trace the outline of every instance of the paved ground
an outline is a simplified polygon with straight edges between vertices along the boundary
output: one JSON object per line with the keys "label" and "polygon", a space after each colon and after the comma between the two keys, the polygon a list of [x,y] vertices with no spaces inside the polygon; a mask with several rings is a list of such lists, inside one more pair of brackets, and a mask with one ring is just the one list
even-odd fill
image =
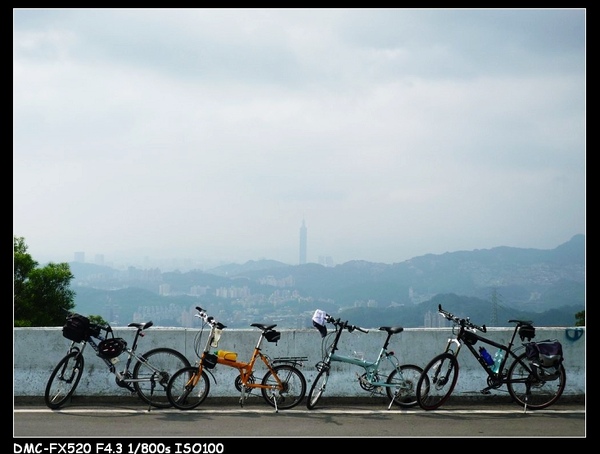
{"label": "paved ground", "polygon": [[[96,441],[105,442],[107,438],[114,442],[140,443],[151,442],[151,447],[144,445],[144,449],[169,454],[204,454],[179,452],[174,445],[184,440],[195,443],[233,438],[266,437],[323,438],[327,439],[357,437],[361,438],[394,437],[444,438],[451,437],[530,437],[548,439],[555,437],[586,438],[586,421],[585,398],[564,398],[549,409],[525,412],[509,399],[491,396],[487,398],[457,399],[430,413],[419,408],[402,409],[394,406],[388,411],[385,399],[353,398],[323,398],[318,407],[312,410],[307,409],[304,402],[294,408],[277,413],[260,398],[249,399],[243,409],[236,398],[209,398],[195,410],[183,411],[175,409],[151,410],[136,398],[104,399],[76,398],[62,409],[53,411],[44,406],[42,399],[15,399],[13,436],[27,440],[37,437],[68,437],[71,441],[82,437],[96,437]],[[90,454],[112,454],[93,450]],[[141,454],[130,450],[121,454]]]}

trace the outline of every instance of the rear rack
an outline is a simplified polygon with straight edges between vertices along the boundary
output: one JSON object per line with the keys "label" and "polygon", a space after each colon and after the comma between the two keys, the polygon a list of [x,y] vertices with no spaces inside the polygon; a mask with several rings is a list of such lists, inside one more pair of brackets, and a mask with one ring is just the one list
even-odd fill
{"label": "rear rack", "polygon": [[302,366],[303,362],[306,362],[308,359],[308,357],[304,356],[303,357],[297,356],[293,357],[281,357],[273,358],[272,362],[273,364],[282,363],[289,363]]}

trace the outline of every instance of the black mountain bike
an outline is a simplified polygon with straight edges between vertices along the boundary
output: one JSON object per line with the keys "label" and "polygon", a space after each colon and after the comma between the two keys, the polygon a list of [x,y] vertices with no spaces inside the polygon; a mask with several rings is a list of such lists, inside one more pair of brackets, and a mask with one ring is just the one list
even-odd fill
{"label": "black mountain bike", "polygon": [[[487,374],[487,386],[481,390],[481,394],[491,394],[490,390],[499,388],[506,384],[508,392],[514,401],[526,409],[543,409],[555,403],[560,397],[565,389],[566,375],[562,360],[562,348],[560,354],[540,358],[536,348],[540,343],[530,342],[513,349],[517,332],[523,342],[527,338],[529,342],[536,334],[531,321],[509,319],[508,323],[515,323],[513,334],[507,346],[480,336],[476,331],[487,333],[485,325],[477,326],[467,318],[460,318],[444,310],[439,304],[438,312],[453,324],[453,338],[449,339],[444,352],[436,356],[426,365],[417,385],[416,393],[419,406],[425,410],[435,410],[446,402],[451,395],[457,383],[459,372],[458,356],[462,346],[466,346]],[[474,347],[479,342],[498,348],[497,361],[486,359]],[[552,342],[559,345],[558,341]]]}

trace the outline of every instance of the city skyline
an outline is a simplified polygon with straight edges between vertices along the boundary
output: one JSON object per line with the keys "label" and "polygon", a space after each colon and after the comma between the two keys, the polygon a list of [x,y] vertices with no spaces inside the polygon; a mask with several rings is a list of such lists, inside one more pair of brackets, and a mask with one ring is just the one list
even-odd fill
{"label": "city skyline", "polygon": [[[142,260],[134,258],[127,258],[115,261],[109,258],[107,259],[104,254],[98,253],[93,254],[93,261],[88,260],[85,251],[77,251],[73,253],[72,259],[74,262],[87,263],[92,263],[96,265],[112,267],[122,269],[130,267],[147,268],[159,268],[163,271],[175,270],[186,271],[194,269],[198,269],[202,270],[214,268],[224,265],[237,264],[241,265],[253,261],[241,262],[234,262],[223,260],[208,262],[189,258],[173,257],[161,259],[154,259],[148,256],[144,257]],[[328,267],[335,266],[344,262],[336,263],[333,257],[324,255],[318,255],[316,260],[306,262],[309,263],[316,263]],[[554,249],[571,240],[573,236],[564,242],[556,245],[548,249]],[[267,256],[257,260],[272,260]],[[50,259],[46,261],[59,262],[62,260]],[[289,265],[302,264],[300,263],[291,263],[281,262]],[[39,258],[34,256],[33,259],[39,262]],[[498,245],[491,248],[502,247],[504,245]],[[485,249],[483,248],[476,248],[472,250]],[[538,249],[534,248],[526,247],[526,249]],[[417,256],[406,259],[408,260],[417,257]],[[446,251],[449,252],[460,252],[458,251]],[[422,255],[429,255],[429,252]],[[63,260],[67,262],[72,260]]]}

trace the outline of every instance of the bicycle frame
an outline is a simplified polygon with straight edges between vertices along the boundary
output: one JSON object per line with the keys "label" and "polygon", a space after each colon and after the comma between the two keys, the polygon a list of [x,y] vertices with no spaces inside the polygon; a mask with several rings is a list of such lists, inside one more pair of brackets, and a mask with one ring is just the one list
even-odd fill
{"label": "bicycle frame", "polygon": [[[467,330],[465,326],[461,326],[458,334],[453,338],[449,338],[444,352],[453,354],[457,359],[463,344],[467,348],[476,359],[489,377],[489,382],[494,384],[483,389],[483,393],[507,383],[524,383],[528,379],[516,379],[508,380],[505,373],[507,361],[512,358],[515,361],[519,361],[522,366],[529,370],[531,369],[527,363],[519,360],[519,355],[513,350],[514,342],[519,326],[518,324],[514,328],[510,341],[505,345],[483,337],[473,331],[469,331],[469,342],[465,341],[465,333]],[[498,372],[493,372],[492,370],[474,347],[476,342],[480,342],[494,347],[503,351],[504,354],[499,366]],[[518,346],[516,350],[523,349],[523,346]]]}
{"label": "bicycle frame", "polygon": [[[509,342],[505,345],[479,335],[477,331],[485,333],[488,331],[485,325],[480,327],[472,323],[468,318],[461,319],[446,311],[445,312],[439,304],[438,310],[441,315],[454,323],[454,328],[459,325],[459,331],[454,338],[449,338],[445,349],[445,353],[451,353],[457,358],[462,346],[464,344],[487,374],[488,378],[487,382],[488,386],[480,391],[484,394],[489,394],[490,389],[499,389],[502,385],[513,384],[526,384],[528,390],[532,383],[531,377],[536,375],[528,361],[523,361],[520,354],[515,353],[515,350],[524,349],[524,346],[520,346],[513,350],[515,343],[515,339],[520,327],[531,324],[531,321],[521,320],[509,320],[509,323],[516,323]],[[494,347],[503,351],[504,355],[499,365],[497,373],[493,371],[477,351],[474,346],[478,341]],[[506,366],[509,359],[517,362],[530,376],[520,378],[508,378],[506,371]]]}
{"label": "bicycle frame", "polygon": [[[115,382],[120,387],[125,388],[132,394],[136,394],[151,407],[167,408],[171,405],[166,394],[168,382],[171,376],[169,369],[179,370],[183,367],[189,367],[190,363],[183,354],[171,348],[163,347],[152,349],[141,355],[136,353],[139,338],[145,334],[141,331],[153,326],[153,322],[141,323],[131,323],[127,326],[136,328],[130,347],[124,339],[115,337],[111,326],[85,322],[85,317],[76,314],[78,318],[76,322],[71,323],[75,317],[68,317],[62,335],[71,340],[66,354],[57,364],[52,371],[45,387],[44,398],[47,406],[52,409],[57,409],[64,405],[75,393],[85,368],[85,351],[88,344],[116,378]],[[119,357],[124,354],[128,355],[124,359],[122,368],[118,369]]]}
{"label": "bicycle frame", "polygon": [[[261,333],[259,340],[253,351],[250,360],[246,362],[233,361],[222,358],[218,358],[217,362],[229,367],[236,368],[239,372],[239,381],[241,386],[242,398],[243,400],[246,389],[262,389],[279,390],[283,389],[283,383],[274,369],[273,365],[279,363],[288,363],[297,366],[302,366],[307,357],[294,357],[278,358],[271,360],[261,351],[260,346],[264,337],[264,333]],[[254,367],[258,358],[262,361],[268,370],[271,372],[277,383],[276,385],[263,385],[262,383],[254,382]]]}
{"label": "bicycle frame", "polygon": [[106,335],[99,334],[96,338],[90,336],[86,339],[80,342],[72,341],[67,352],[78,351],[78,356],[82,356],[85,349],[86,345],[90,345],[96,354],[105,364],[111,373],[116,376],[118,385],[126,387],[131,393],[136,391],[130,384],[137,382],[143,382],[150,381],[150,379],[135,379],[129,376],[129,373],[134,360],[141,362],[155,373],[160,371],[151,364],[147,362],[136,353],[139,338],[144,336],[143,330],[153,326],[152,322],[145,323],[133,323],[128,326],[137,328],[131,348],[128,345],[122,352],[128,354],[122,371],[117,370],[116,365],[119,361],[118,357],[110,359],[104,357],[99,354],[99,343],[104,340],[112,331],[112,327],[100,327],[100,329],[106,332]]}
{"label": "bicycle frame", "polygon": [[[413,364],[407,364],[401,365],[394,352],[388,350],[390,340],[393,335],[405,331],[402,326],[387,326],[379,327],[379,331],[385,331],[387,335],[374,361],[340,354],[338,352],[338,345],[343,330],[350,332],[357,330],[367,334],[369,330],[336,319],[318,309],[313,317],[313,324],[321,333],[323,359],[316,364],[317,373],[309,391],[307,402],[307,407],[310,411],[315,407],[326,389],[329,381],[331,370],[331,363],[336,362],[348,364],[362,368],[365,372],[361,375],[356,373],[360,387],[365,391],[369,392],[372,397],[386,395],[389,400],[388,411],[394,404],[406,408],[414,406],[418,403],[414,394],[415,386],[423,372],[422,368]],[[383,362],[389,362],[392,370],[386,371],[385,377],[380,377]],[[335,332],[327,333],[324,323],[332,323],[335,327]]]}
{"label": "bicycle frame", "polygon": [[[265,338],[265,334],[273,329],[276,325],[265,325],[256,323],[251,325],[260,329],[261,333],[248,362],[227,359],[223,357],[216,357],[216,363],[237,369],[239,374],[236,378],[236,387],[241,393],[241,404],[243,405],[247,394],[254,389],[281,391],[285,389],[285,385],[275,370],[274,364],[285,363],[295,366],[302,366],[307,357],[282,357],[271,359],[261,351],[261,344]],[[207,358],[210,354],[210,348],[216,348],[218,344],[218,340],[215,336],[218,330],[225,328],[227,326],[215,321],[213,317],[208,316],[202,308],[196,307],[199,312],[196,316],[202,319],[210,325],[211,329],[198,363],[198,373],[193,375],[192,380],[193,387],[197,385],[202,375],[202,371],[207,371],[212,377],[216,384],[216,378],[205,364]],[[255,381],[254,372],[256,363],[259,358],[275,379],[276,384],[264,384]]]}
{"label": "bicycle frame", "polygon": [[369,330],[353,325],[349,325],[347,321],[342,323],[340,319],[334,320],[329,316],[328,322],[335,324],[336,330],[333,341],[326,356],[317,366],[318,371],[330,367],[331,362],[339,362],[354,365],[362,368],[365,372],[362,376],[358,376],[359,384],[364,390],[369,391],[373,394],[378,391],[378,388],[390,388],[398,386],[394,383],[389,383],[380,379],[379,374],[381,363],[385,358],[389,362],[393,370],[395,369],[400,370],[400,365],[398,359],[394,356],[394,352],[389,352],[388,347],[392,335],[403,331],[402,327],[388,328],[379,328],[387,332],[387,336],[381,348],[375,361],[371,361],[360,358],[353,357],[336,353],[339,350],[338,345],[342,333],[345,329],[350,332],[357,330],[367,334]]}
{"label": "bicycle frame", "polygon": [[341,336],[342,328],[336,332],[334,341],[327,356],[324,361],[325,364],[329,364],[332,362],[339,362],[354,365],[362,368],[366,372],[362,377],[358,377],[362,387],[368,386],[371,387],[394,387],[395,383],[389,383],[380,380],[378,375],[382,360],[385,358],[389,361],[393,369],[399,368],[399,362],[392,352],[388,352],[387,349],[391,335],[389,334],[375,361],[371,361],[345,355],[335,353],[338,349],[338,343]]}

